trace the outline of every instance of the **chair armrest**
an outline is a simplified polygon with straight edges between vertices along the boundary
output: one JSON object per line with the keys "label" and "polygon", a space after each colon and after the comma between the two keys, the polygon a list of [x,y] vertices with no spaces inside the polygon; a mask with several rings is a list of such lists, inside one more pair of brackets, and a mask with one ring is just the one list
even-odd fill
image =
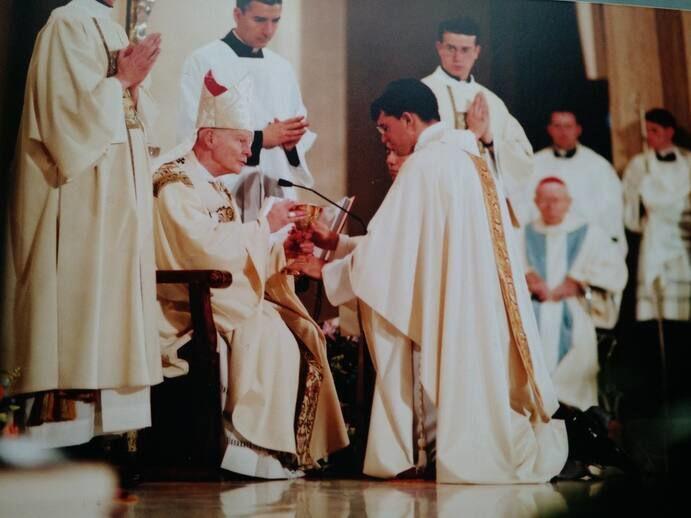
{"label": "chair armrest", "polygon": [[158,284],[180,284],[201,283],[208,284],[210,288],[225,288],[230,286],[232,282],[232,276],[230,272],[219,270],[158,270],[156,274]]}

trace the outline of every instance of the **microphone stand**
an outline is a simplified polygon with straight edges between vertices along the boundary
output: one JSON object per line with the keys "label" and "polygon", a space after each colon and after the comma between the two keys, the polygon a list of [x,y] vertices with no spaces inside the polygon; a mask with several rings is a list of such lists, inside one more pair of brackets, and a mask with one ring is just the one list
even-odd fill
{"label": "microphone stand", "polygon": [[365,234],[367,233],[367,229],[366,225],[362,219],[358,216],[350,211],[341,206],[335,202],[313,189],[302,185],[296,184],[288,180],[282,178],[278,180],[278,185],[284,187],[293,187],[305,190],[310,191],[347,214],[357,221],[361,226]]}

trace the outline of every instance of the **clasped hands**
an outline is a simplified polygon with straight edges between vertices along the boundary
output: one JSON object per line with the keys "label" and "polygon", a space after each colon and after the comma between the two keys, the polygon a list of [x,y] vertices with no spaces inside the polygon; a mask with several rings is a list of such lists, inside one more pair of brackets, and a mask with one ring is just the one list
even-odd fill
{"label": "clasped hands", "polygon": [[550,301],[557,302],[567,298],[581,296],[584,292],[582,285],[574,279],[567,276],[562,283],[557,286],[552,290],[549,289],[545,281],[535,272],[527,272],[526,279],[529,290],[534,297],[541,302]]}
{"label": "clasped hands", "polygon": [[302,137],[306,132],[309,125],[304,116],[297,116],[282,121],[276,118],[263,129],[263,148],[270,149],[281,145],[285,150],[290,151],[294,148]]}
{"label": "clasped hands", "polygon": [[115,77],[119,80],[124,89],[129,89],[134,95],[137,88],[147,76],[153,67],[161,51],[161,37],[160,33],[152,33],[144,38],[140,43],[132,43],[118,53],[117,61],[118,67]]}

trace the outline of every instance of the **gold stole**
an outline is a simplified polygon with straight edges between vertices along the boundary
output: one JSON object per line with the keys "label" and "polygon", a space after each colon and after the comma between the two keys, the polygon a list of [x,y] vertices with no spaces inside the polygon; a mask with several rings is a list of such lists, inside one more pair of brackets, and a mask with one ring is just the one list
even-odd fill
{"label": "gold stole", "polygon": [[475,166],[480,178],[488,220],[492,235],[492,240],[498,275],[509,324],[509,330],[512,340],[516,346],[535,398],[542,421],[547,422],[551,419],[545,411],[541,394],[535,380],[535,374],[527,338],[521,318],[506,240],[498,197],[493,179],[485,161],[481,158],[468,153]]}

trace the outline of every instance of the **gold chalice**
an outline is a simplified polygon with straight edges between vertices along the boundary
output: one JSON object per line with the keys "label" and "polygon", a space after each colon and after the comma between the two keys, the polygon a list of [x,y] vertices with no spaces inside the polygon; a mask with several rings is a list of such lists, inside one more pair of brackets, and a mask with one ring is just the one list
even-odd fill
{"label": "gold chalice", "polygon": [[310,229],[312,222],[318,219],[323,211],[323,207],[321,206],[306,203],[304,204],[299,204],[294,207],[294,210],[302,212],[306,215],[294,222],[298,230],[305,231]]}

